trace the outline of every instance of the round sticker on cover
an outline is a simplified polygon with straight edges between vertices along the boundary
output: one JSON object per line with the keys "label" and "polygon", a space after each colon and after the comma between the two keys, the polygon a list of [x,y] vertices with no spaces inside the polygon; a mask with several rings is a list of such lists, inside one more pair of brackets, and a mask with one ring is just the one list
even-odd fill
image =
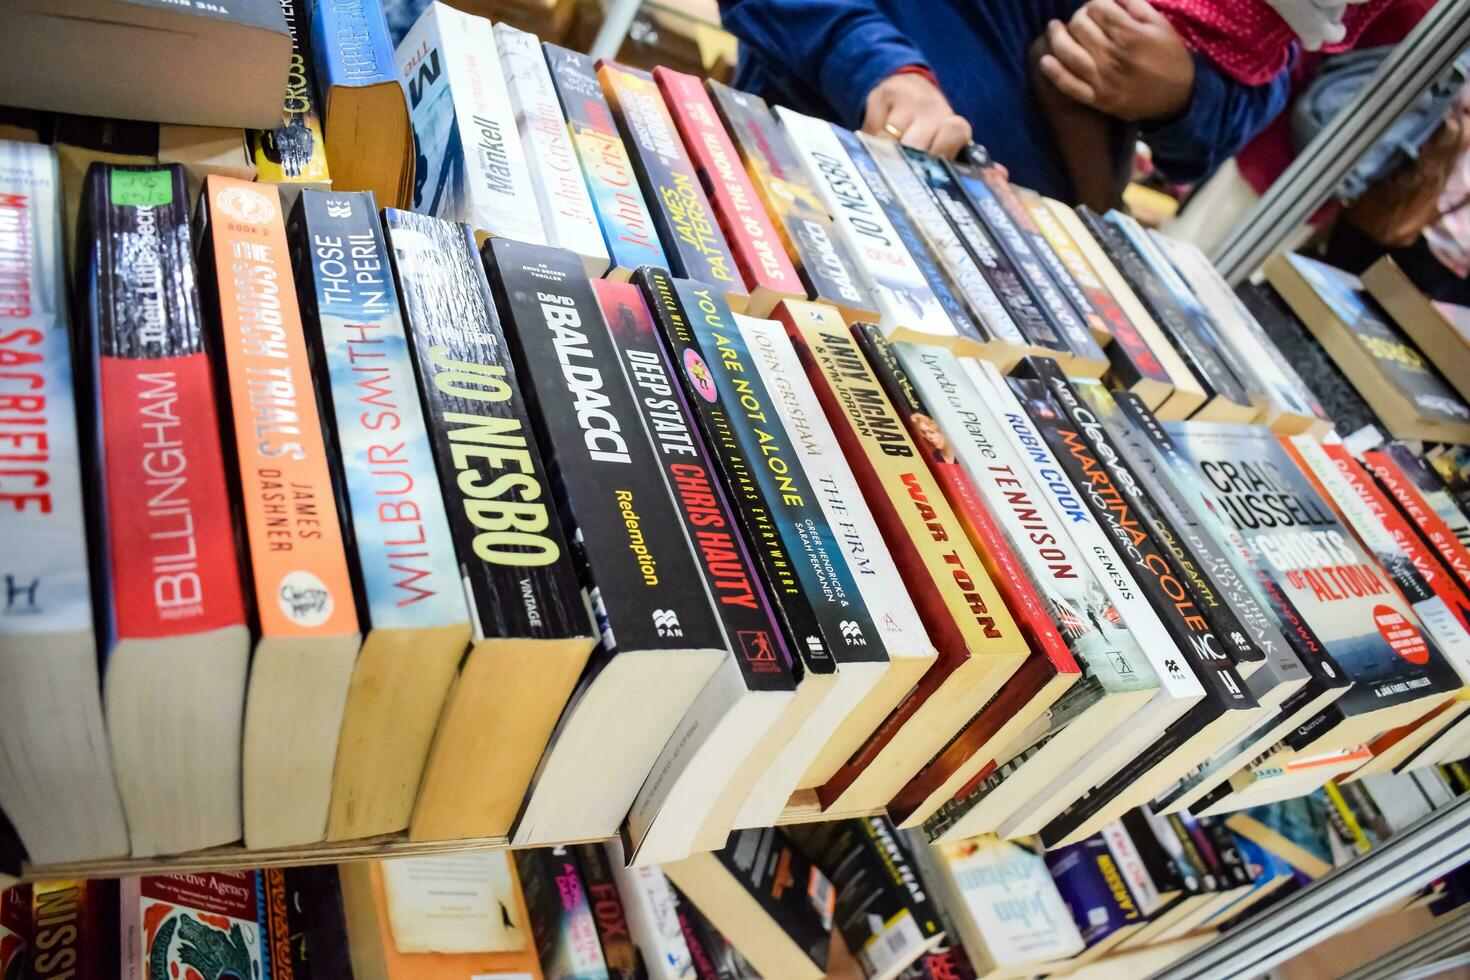
{"label": "round sticker on cover", "polygon": [[717,390],[713,376],[706,362],[696,350],[690,348],[685,350],[683,360],[686,374],[696,390],[705,401],[713,403],[717,400]]}
{"label": "round sticker on cover", "polygon": [[282,580],[278,589],[278,600],[283,613],[296,625],[304,627],[318,626],[330,619],[333,609],[332,596],[323,582],[312,573],[300,570],[289,572]]}
{"label": "round sticker on cover", "polygon": [[1400,612],[1388,606],[1380,604],[1374,607],[1374,620],[1382,636],[1399,656],[1416,665],[1427,664],[1429,657],[1429,649],[1418,629]]}
{"label": "round sticker on cover", "polygon": [[250,187],[228,186],[215,196],[215,205],[222,213],[235,220],[254,225],[267,223],[277,215],[277,205],[267,195]]}

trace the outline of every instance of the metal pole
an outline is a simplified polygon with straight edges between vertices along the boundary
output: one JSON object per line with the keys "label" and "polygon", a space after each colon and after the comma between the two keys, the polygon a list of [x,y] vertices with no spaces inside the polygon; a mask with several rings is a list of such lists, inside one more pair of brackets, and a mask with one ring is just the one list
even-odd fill
{"label": "metal pole", "polygon": [[1340,868],[1265,913],[1228,932],[1157,975],[1156,980],[1222,980],[1255,977],[1304,950],[1362,922],[1410,896],[1432,880],[1465,863],[1470,853],[1470,796],[1464,796],[1430,814],[1368,854]]}
{"label": "metal pole", "polygon": [[641,0],[612,0],[603,7],[604,16],[602,24],[588,52],[590,58],[594,60],[601,58],[616,58],[641,5]]}
{"label": "metal pole", "polygon": [[1281,244],[1285,238],[1327,201],[1342,178],[1430,83],[1470,44],[1470,0],[1438,0],[1406,39],[1397,46],[1349,104],[1311,142],[1265,194],[1247,216],[1216,249],[1212,259],[1232,286],[1250,276]]}

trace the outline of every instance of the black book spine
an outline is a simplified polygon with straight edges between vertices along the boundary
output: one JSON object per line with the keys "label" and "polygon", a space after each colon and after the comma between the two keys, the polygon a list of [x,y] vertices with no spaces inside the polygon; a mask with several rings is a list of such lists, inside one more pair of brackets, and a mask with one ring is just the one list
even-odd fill
{"label": "black book spine", "polygon": [[683,937],[690,953],[691,963],[696,980],[760,980],[754,969],[683,893],[671,885],[677,917]]}
{"label": "black book spine", "polygon": [[631,937],[622,901],[612,874],[607,853],[602,844],[582,844],[572,848],[596,928],[610,980],[638,980],[647,976]]}
{"label": "black book spine", "polygon": [[[512,851],[526,907],[526,914],[539,961],[547,972],[557,961],[564,934],[571,930],[577,910],[572,906],[579,905],[582,896],[581,877],[570,849],[561,845],[552,847]],[[567,902],[563,900],[562,888],[569,888],[573,893]]]}
{"label": "black book spine", "polygon": [[[831,884],[809,858],[797,848],[781,827],[739,829],[731,835],[728,845],[714,855],[724,869],[817,968],[826,968],[832,928],[829,902],[834,901]],[[792,882],[800,883],[800,887],[791,887]]]}
{"label": "black book spine", "polygon": [[1221,819],[1214,817],[1198,818],[1199,824],[1208,837],[1222,866],[1224,875],[1233,887],[1252,884],[1254,878],[1239,851],[1233,834]]}
{"label": "black book spine", "polygon": [[969,199],[960,188],[952,172],[939,160],[928,155],[906,150],[906,156],[911,166],[934,195],[952,227],[1028,342],[1060,352],[1070,352],[1069,348],[1031,295],[1012,261],[981,222]]}
{"label": "black book spine", "polygon": [[1022,360],[1021,375],[1010,378],[1013,389],[1098,520],[1117,541],[1124,560],[1135,570],[1133,575],[1182,652],[1186,653],[1208,699],[1219,711],[1257,706],[1233,665],[1230,654],[1198,606],[1176,561],[1147,533],[1148,519],[1142,511],[1147,503],[1135,477],[1124,464],[1100,424],[1052,359],[1029,357]]}
{"label": "black book spine", "polygon": [[[691,323],[676,292],[673,278],[661,269],[642,267],[633,275],[647,303],[657,329],[673,363],[684,366],[677,374],[689,404],[694,407],[700,431],[738,516],[748,549],[757,556],[792,658],[792,668],[799,678],[803,670],[825,675],[835,671],[836,664],[822,632],[813,604],[801,587],[770,508],[765,503],[746,456],[740,451],[726,407],[718,396],[706,362],[702,359]],[[699,381],[690,375],[695,365],[700,367]]]}
{"label": "black book spine", "polygon": [[675,366],[659,339],[640,292],[625,283],[616,288],[633,290],[628,302],[603,297],[603,311],[626,377],[634,393],[644,426],[656,448],[666,483],[678,506],[692,550],[697,554],[726,635],[727,646],[735,653],[747,685],[752,690],[790,689],[790,654],[766,589],[740,530],[726,491],[714,467]]}
{"label": "black book spine", "polygon": [[1101,353],[1085,325],[1060,288],[1053,280],[1044,262],[1033,247],[1031,239],[985,177],[985,171],[963,164],[949,164],[960,191],[965,195],[998,246],[1019,273],[1022,285],[1061,342],[1060,349],[1083,356],[1094,355],[1101,360]]}
{"label": "black book spine", "polygon": [[1152,818],[1140,807],[1124,813],[1121,822],[1157,892],[1165,893],[1185,890],[1185,883],[1178,869],[1161,843],[1155,824],[1158,818]]}
{"label": "black book spine", "polygon": [[605,656],[621,650],[720,649],[724,646],[720,628],[682,529],[681,519],[662,476],[655,451],[643,428],[635,399],[622,373],[614,345],[579,257],[569,251],[497,238],[485,244],[484,255],[538,439],[547,455],[554,486],[575,531],[603,632]]}
{"label": "black book spine", "polygon": [[512,637],[558,638],[588,635],[590,626],[572,552],[552,506],[551,480],[535,439],[512,360],[468,226],[395,209],[384,209],[382,216],[434,457],[477,638]]}

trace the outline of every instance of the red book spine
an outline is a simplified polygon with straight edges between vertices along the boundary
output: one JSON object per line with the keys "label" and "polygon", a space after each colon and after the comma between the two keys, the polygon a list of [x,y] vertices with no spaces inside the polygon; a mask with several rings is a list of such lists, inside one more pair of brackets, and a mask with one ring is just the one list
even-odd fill
{"label": "red book spine", "polygon": [[1380,450],[1373,450],[1364,454],[1364,458],[1374,475],[1408,518],[1412,520],[1420,533],[1433,546],[1464,587],[1470,587],[1470,555],[1448,526],[1423,497],[1411,478],[1390,455]]}
{"label": "red book spine", "polygon": [[116,635],[120,638],[162,637],[207,631],[244,622],[244,612],[209,365],[203,352],[179,356],[141,359],[102,356],[100,370],[101,414],[106,443],[106,503]]}

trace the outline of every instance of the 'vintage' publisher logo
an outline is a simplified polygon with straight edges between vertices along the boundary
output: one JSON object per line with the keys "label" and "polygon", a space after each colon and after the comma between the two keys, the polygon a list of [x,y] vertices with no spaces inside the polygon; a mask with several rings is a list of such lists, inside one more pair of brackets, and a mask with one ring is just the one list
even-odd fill
{"label": "'vintage' publisher logo", "polygon": [[696,350],[689,348],[683,353],[683,360],[686,373],[696,391],[706,402],[713,403],[717,400],[717,390],[714,378],[706,362]]}
{"label": "'vintage' publisher logo", "polygon": [[231,186],[219,192],[215,198],[215,204],[218,210],[232,219],[249,224],[255,225],[267,223],[276,216],[277,206],[266,194],[247,187]]}
{"label": "'vintage' publisher logo", "polygon": [[312,573],[300,569],[289,573],[282,579],[278,591],[278,599],[281,609],[292,622],[301,627],[315,627],[324,623],[332,616],[333,602],[330,592],[322,581]]}

